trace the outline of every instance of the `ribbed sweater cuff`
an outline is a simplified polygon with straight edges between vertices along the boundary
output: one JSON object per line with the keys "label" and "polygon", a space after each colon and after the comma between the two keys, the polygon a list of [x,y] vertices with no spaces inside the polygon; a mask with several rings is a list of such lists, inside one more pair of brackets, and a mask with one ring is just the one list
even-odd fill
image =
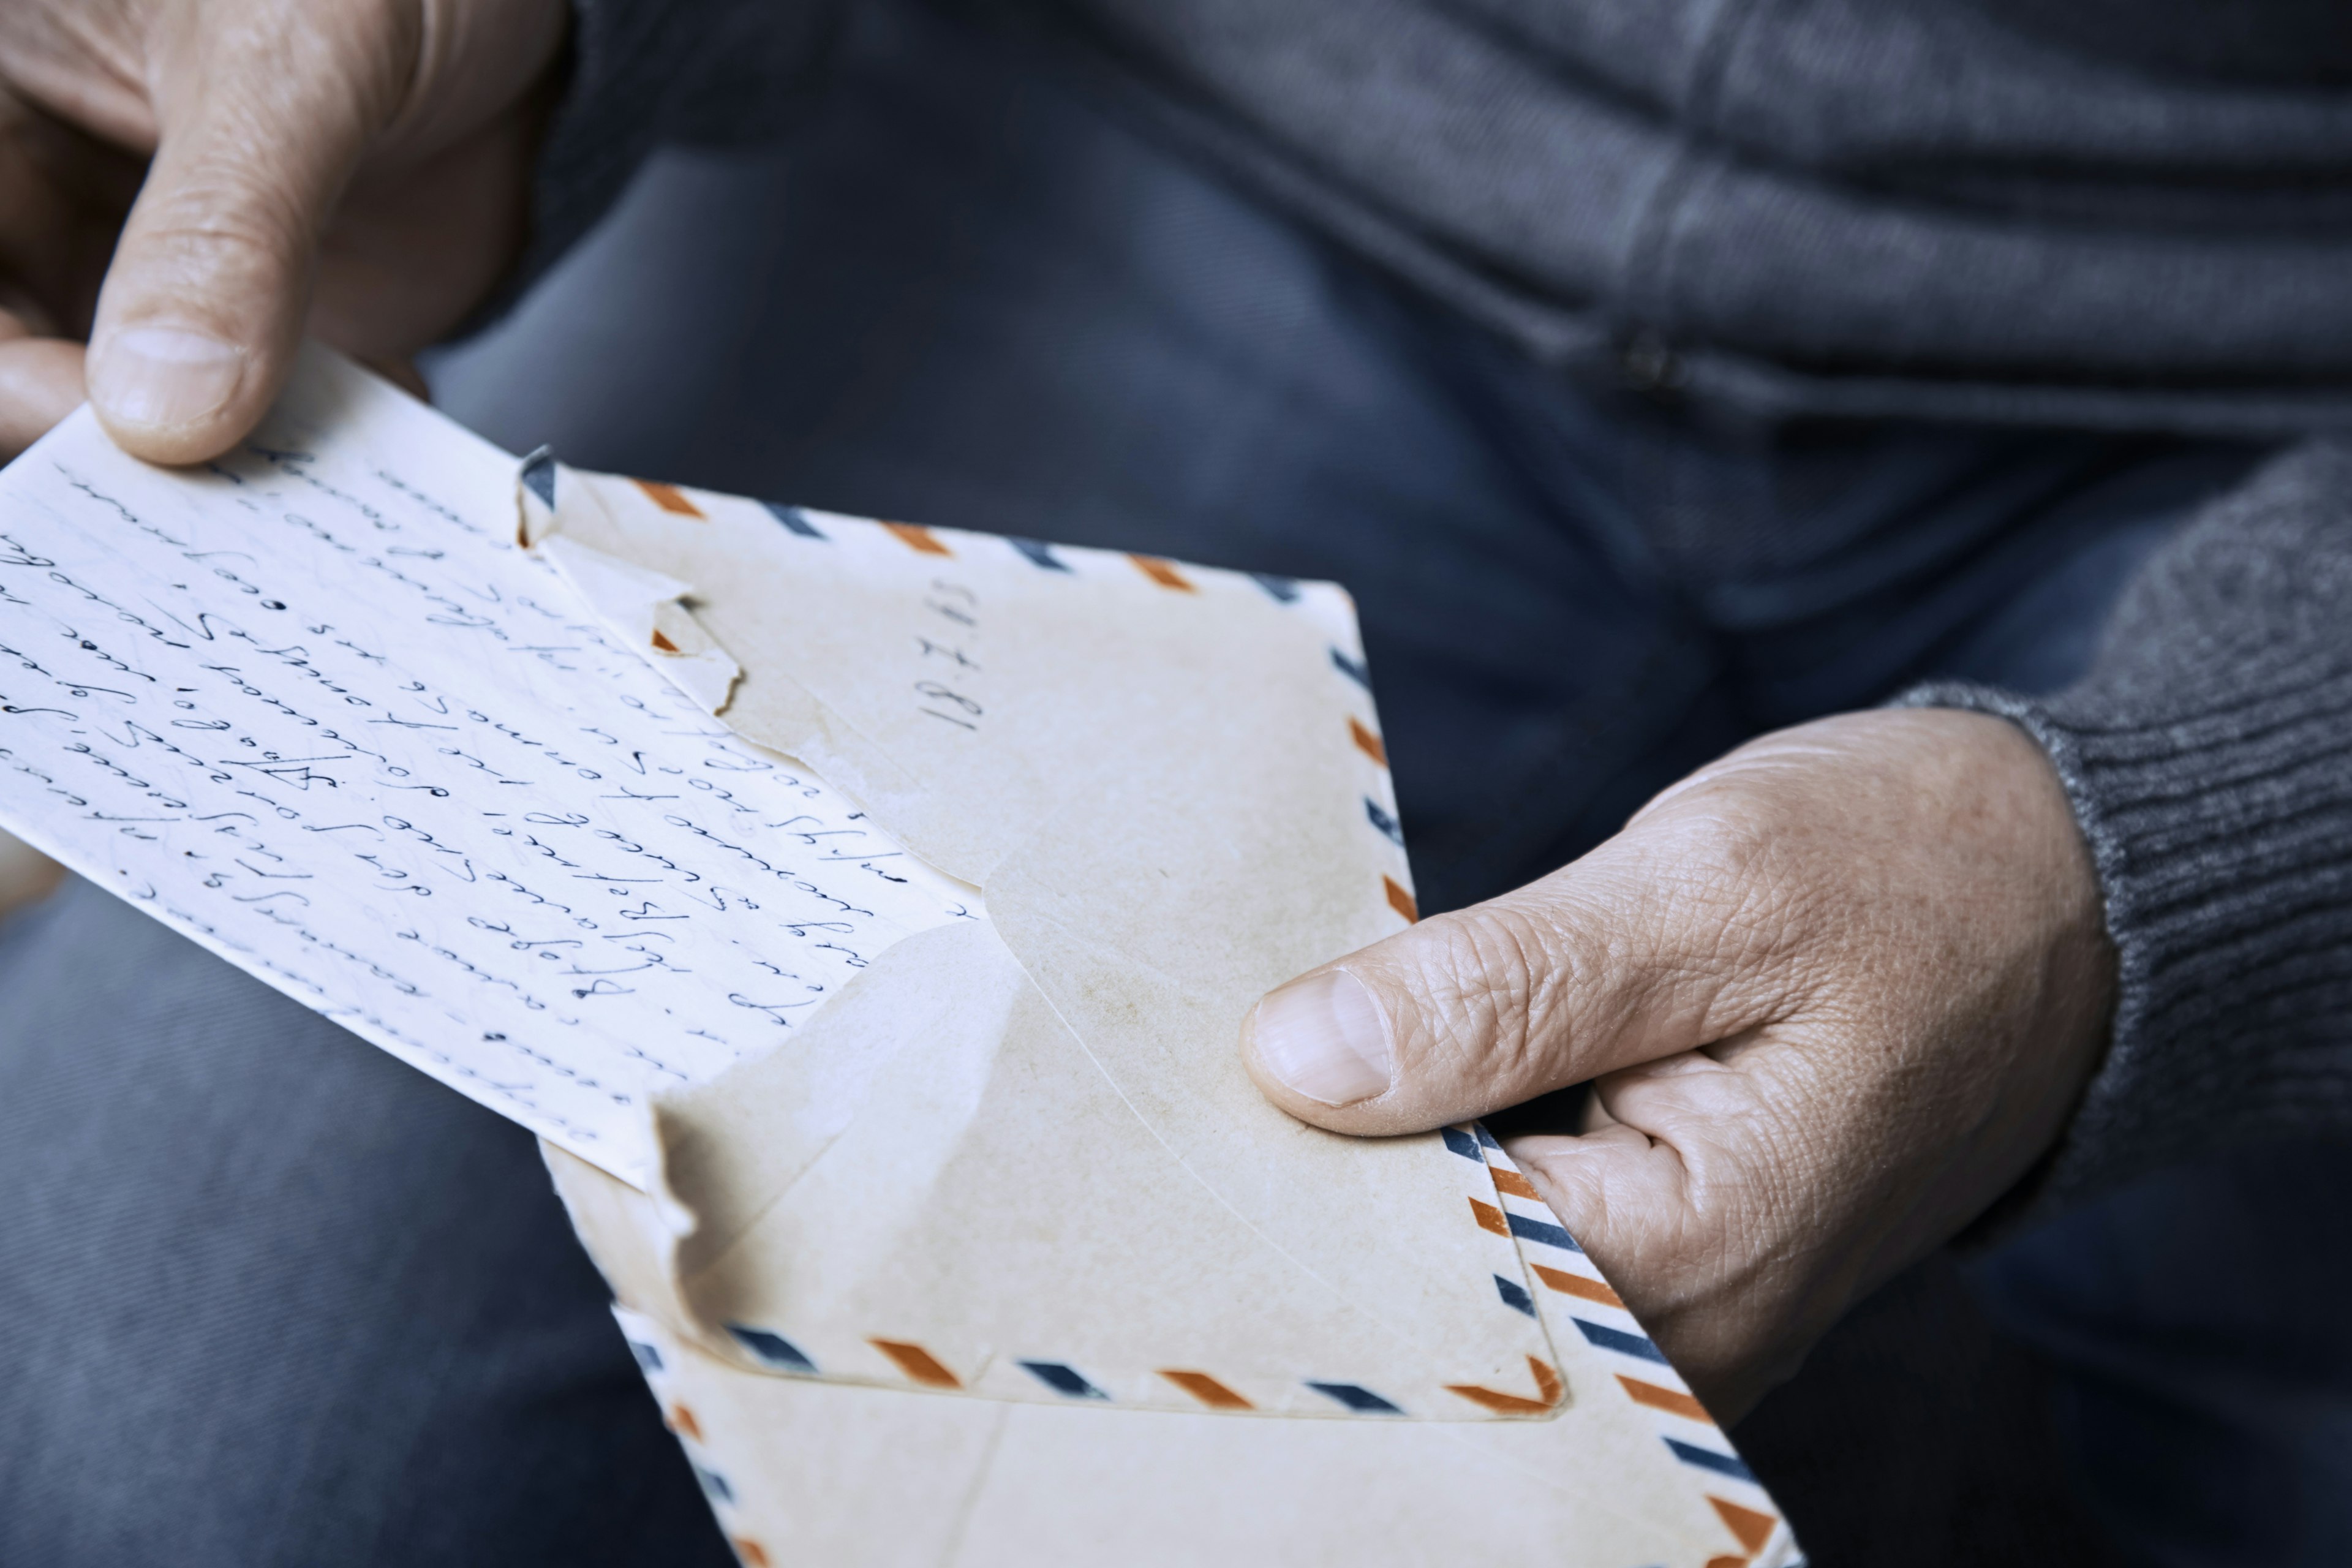
{"label": "ribbed sweater cuff", "polygon": [[2037,1184],[2036,1210],[2091,1194],[2159,1163],[2269,1132],[2352,1128],[2352,447],[2315,442],[2290,451],[2206,510],[2156,556],[2126,592],[2092,671],[2079,684],[2046,700],[1960,684],[1923,687],[1901,701],[1997,713],[2020,724],[2050,754],[2095,857],[2120,970],[2112,1042],[2077,1113]]}

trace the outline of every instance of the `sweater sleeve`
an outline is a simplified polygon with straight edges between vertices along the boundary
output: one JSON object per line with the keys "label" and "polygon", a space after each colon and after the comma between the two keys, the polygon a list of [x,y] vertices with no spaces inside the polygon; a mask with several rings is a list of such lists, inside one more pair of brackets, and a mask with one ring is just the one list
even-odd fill
{"label": "sweater sleeve", "polygon": [[2074,687],[2043,700],[1957,684],[1923,688],[1902,700],[2001,714],[2022,726],[2051,755],[2094,854],[2120,970],[2117,1008],[2108,1051],[2033,1195],[2037,1209],[2089,1195],[2166,1161],[2273,1131],[2352,1128],[2352,443],[2315,441],[2290,449],[2193,520],[2147,564],[2123,596],[2090,672]]}
{"label": "sweater sleeve", "polygon": [[541,150],[534,188],[531,240],[506,299],[546,269],[602,216],[653,148],[663,142],[720,144],[764,140],[784,130],[814,93],[830,52],[843,0],[573,0],[568,76]]}

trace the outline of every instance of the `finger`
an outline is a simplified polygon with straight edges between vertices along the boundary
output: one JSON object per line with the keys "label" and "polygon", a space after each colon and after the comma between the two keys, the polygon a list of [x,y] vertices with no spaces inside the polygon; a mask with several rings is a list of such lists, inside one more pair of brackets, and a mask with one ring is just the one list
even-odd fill
{"label": "finger", "polygon": [[156,462],[184,463],[214,457],[239,440],[265,412],[290,369],[306,311],[319,238],[362,150],[393,111],[415,56],[415,40],[394,25],[400,6],[310,7],[279,0],[263,5],[172,7],[172,34],[155,40],[159,152],[126,224],[100,300],[88,368],[92,404],[125,448]]}
{"label": "finger", "polygon": [[1873,1226],[1856,1226],[1850,1191],[1818,1179],[1835,1161],[1825,1150],[1841,1149],[1862,1168],[1884,1173],[1895,1160],[1871,1152],[1850,1116],[1808,1069],[1812,1043],[1778,1049],[1759,1041],[1725,1062],[1715,1050],[1683,1052],[1597,1079],[1580,1135],[1505,1138],[1506,1150],[1717,1418],[1732,1422],[1797,1367],[1805,1348],[1872,1285],[1893,1272]]}
{"label": "finger", "polygon": [[1505,1140],[1506,1151],[1607,1279],[1613,1293],[1661,1348],[1718,1423],[1734,1423],[1794,1368],[1797,1355],[1759,1333],[1736,1307],[1745,1293],[1726,1288],[1715,1264],[1732,1250],[1712,1241],[1720,1226],[1704,1213],[1697,1182],[1678,1150],[1624,1125],[1608,1125],[1580,1136],[1538,1136]]}
{"label": "finger", "polygon": [[50,338],[18,337],[0,342],[0,461],[11,460],[83,402],[83,350],[78,342]]}
{"label": "finger", "polygon": [[1482,1115],[1635,1063],[1709,1043],[1770,1018],[1783,989],[1760,951],[1783,925],[1760,906],[1735,840],[1716,832],[1696,840],[1682,824],[1622,836],[1562,871],[1496,900],[1432,919],[1268,994],[1244,1022],[1244,1060],[1263,1091],[1291,1114],[1335,1131],[1370,1135],[1422,1130]]}

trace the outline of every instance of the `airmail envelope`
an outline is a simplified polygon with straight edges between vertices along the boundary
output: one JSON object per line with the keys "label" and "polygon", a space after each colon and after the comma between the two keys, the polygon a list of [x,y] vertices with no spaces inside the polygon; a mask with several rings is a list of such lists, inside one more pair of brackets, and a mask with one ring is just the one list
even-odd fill
{"label": "airmail envelope", "polygon": [[1379,724],[1349,602],[1339,588],[1089,550],[824,513],[572,471],[541,455],[521,474],[521,540],[567,578],[616,639],[638,647],[737,736],[803,763],[904,849],[969,888],[968,918],[915,932],[880,952],[778,1047],[656,1101],[650,1192],[549,1144],[548,1160],[582,1237],[617,1292],[622,1325],[745,1562],[962,1564],[1424,1562],[1468,1551],[1480,1562],[1759,1568],[1801,1561],[1777,1508],[1591,1261],[1481,1127],[1365,1142],[1303,1126],[1262,1100],[1239,1065],[1237,1023],[1264,991],[1416,918]]}
{"label": "airmail envelope", "polygon": [[1416,918],[1380,725],[1349,603],[1336,586],[740,500],[515,460],[342,360],[310,351],[270,419],[239,449],[195,470],[157,470],[123,456],[83,410],[0,475],[0,824],[227,960],[538,1134],[578,1230],[618,1295],[620,1324],[748,1564],[1417,1563],[1446,1557],[1591,1568],[1778,1568],[1800,1559],[1778,1509],[1590,1259],[1480,1127],[1356,1141],[1301,1125],[1262,1100],[1237,1059],[1238,1022],[1262,992]]}

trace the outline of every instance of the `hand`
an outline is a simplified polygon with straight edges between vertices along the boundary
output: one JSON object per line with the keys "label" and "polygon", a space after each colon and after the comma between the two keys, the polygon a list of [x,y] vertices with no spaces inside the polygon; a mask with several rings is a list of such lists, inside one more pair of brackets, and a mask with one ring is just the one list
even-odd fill
{"label": "hand", "polygon": [[561,0],[10,0],[0,7],[0,458],[15,454],[89,395],[111,434],[129,450],[160,463],[201,461],[234,446],[270,405],[306,330],[362,358],[393,366],[457,323],[513,264],[524,243],[530,161],[567,16]]}
{"label": "hand", "polygon": [[2054,1142],[2102,1053],[2116,979],[2093,867],[2053,767],[2028,736],[2001,719],[1926,709],[1843,715],[1758,739],[1651,801],[1617,837],[1559,872],[1494,901],[1434,918],[1274,991],[1254,1009],[1242,1032],[1248,1070],[1273,1101],[1301,1119],[1343,1133],[1403,1133],[1478,1116],[1589,1079],[1594,1090],[1581,1135],[1515,1138],[1508,1150],[1718,1417],[1735,1421],[1864,1293],[1952,1236],[2009,1190]]}

